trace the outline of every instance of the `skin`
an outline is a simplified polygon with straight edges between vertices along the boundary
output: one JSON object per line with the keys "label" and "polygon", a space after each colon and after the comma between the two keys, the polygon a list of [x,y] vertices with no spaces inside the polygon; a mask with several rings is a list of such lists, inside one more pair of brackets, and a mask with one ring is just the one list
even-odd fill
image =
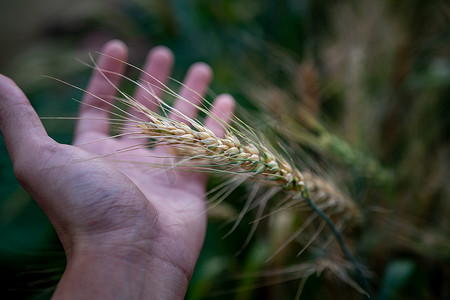
{"label": "skin", "polygon": [[[54,299],[183,299],[204,240],[206,228],[205,199],[205,189],[206,175],[184,171],[162,171],[143,164],[117,162],[117,156],[99,158],[99,156],[145,141],[144,137],[132,136],[106,139],[100,142],[85,144],[109,136],[109,124],[101,119],[108,118],[111,107],[90,94],[99,95],[105,99],[112,99],[117,90],[110,84],[118,85],[125,68],[123,61],[127,61],[127,48],[122,42],[114,40],[105,45],[97,64],[100,69],[111,71],[106,73],[94,72],[87,88],[80,111],[73,146],[60,144],[49,137],[37,115],[24,94],[11,79],[0,74],[0,127],[19,182],[45,212],[55,228],[65,250],[67,258],[67,266],[54,294]],[[178,94],[193,103],[199,103],[198,97],[193,91],[204,94],[212,77],[212,70],[205,63],[196,63],[189,69],[184,82],[187,87],[182,87]],[[150,51],[144,69],[156,79],[165,82],[173,64],[173,54],[165,47],[157,47]],[[161,146],[154,149],[139,149],[132,160],[147,163],[162,162],[159,157],[170,156],[170,148]],[[221,95],[214,102],[213,114],[225,119],[233,113],[234,101],[229,95]],[[174,107],[189,117],[195,117],[197,110],[186,101],[178,100]],[[137,88],[134,97],[155,112],[157,108],[143,89]],[[224,133],[223,128],[210,116],[205,122],[208,128],[220,136]],[[140,78],[159,85],[153,78],[143,73]],[[119,160],[131,159],[130,154],[123,154]],[[134,128],[130,121],[125,127]],[[107,111],[97,110],[91,106],[99,107]],[[138,113],[129,111],[140,118]],[[173,118],[180,117],[172,113]]]}

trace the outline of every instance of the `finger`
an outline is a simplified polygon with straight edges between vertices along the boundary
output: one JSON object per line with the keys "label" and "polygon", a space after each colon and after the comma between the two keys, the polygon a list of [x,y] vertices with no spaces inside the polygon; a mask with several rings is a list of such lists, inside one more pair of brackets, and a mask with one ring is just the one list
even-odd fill
{"label": "finger", "polygon": [[[143,72],[139,81],[139,84],[134,96],[135,100],[142,104],[151,111],[156,111],[159,102],[157,98],[163,96],[164,88],[173,65],[174,59],[173,53],[166,47],[161,46],[153,49],[149,52]],[[132,108],[129,112],[129,118],[124,127],[124,132],[131,132],[135,131],[136,126],[136,121],[143,120],[147,120],[144,114]]]}
{"label": "finger", "polygon": [[87,92],[83,99],[79,114],[80,118],[75,131],[75,140],[79,138],[84,133],[93,131],[107,135],[109,130],[109,124],[106,120],[109,116],[113,101],[113,97],[117,92],[117,88],[121,78],[120,74],[124,72],[125,66],[124,62],[127,58],[127,47],[120,41],[114,40],[107,43],[103,48],[101,52],[103,53],[98,60],[97,66],[92,76],[88,85]]}
{"label": "finger", "polygon": [[141,84],[138,88],[135,94],[135,99],[144,105],[152,111],[155,111],[158,103],[154,96],[159,97],[163,94],[164,86],[167,82],[167,78],[172,69],[174,58],[173,53],[166,47],[161,46],[155,48],[149,53],[145,69],[140,79]]}
{"label": "finger", "polygon": [[225,133],[227,124],[229,124],[231,120],[235,106],[235,102],[232,96],[227,94],[223,94],[218,96],[213,103],[213,106],[211,110],[211,115],[208,115],[205,121],[205,126],[212,131],[215,135],[219,137],[223,137]]}
{"label": "finger", "polygon": [[207,89],[212,78],[212,70],[206,63],[196,63],[190,67],[186,76],[184,84],[180,92],[180,96],[174,104],[174,108],[169,117],[172,119],[190,123],[189,122],[189,118],[194,119],[198,111],[197,106],[201,104],[206,90]]}
{"label": "finger", "polygon": [[36,152],[42,142],[48,141],[52,141],[48,136],[37,114],[24,94],[12,80],[0,74],[0,129],[3,135],[5,143],[13,163],[14,164],[21,158],[29,156]]}

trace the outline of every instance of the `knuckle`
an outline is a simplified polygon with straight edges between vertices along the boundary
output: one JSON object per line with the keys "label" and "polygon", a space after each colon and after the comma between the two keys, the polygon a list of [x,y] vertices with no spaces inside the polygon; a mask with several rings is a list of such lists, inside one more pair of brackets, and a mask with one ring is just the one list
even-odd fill
{"label": "knuckle", "polygon": [[59,144],[53,141],[52,142],[48,141],[50,142],[36,143],[35,149],[25,149],[16,155],[13,161],[13,168],[15,176],[18,181],[21,185],[25,187],[34,180],[42,176],[42,172],[48,162],[58,151]]}

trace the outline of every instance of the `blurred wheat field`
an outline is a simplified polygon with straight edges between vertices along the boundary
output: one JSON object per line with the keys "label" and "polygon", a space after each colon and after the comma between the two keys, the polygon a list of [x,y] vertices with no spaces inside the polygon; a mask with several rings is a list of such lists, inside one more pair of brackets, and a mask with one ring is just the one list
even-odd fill
{"label": "blurred wheat field", "polygon": [[[109,38],[120,38],[131,46],[131,63],[140,67],[147,50],[162,43],[172,49],[177,59],[174,77],[180,79],[188,65],[199,60],[210,63],[216,75],[210,93],[230,92],[240,104],[237,114],[260,132],[297,165],[336,187],[356,204],[362,214],[358,223],[344,231],[344,238],[368,280],[375,299],[450,299],[450,186],[449,182],[450,50],[450,5],[443,1],[308,1],[164,1],[158,0],[110,1],[23,1],[0,3],[2,46],[0,50],[0,72],[12,77],[22,87],[41,116],[75,116],[78,104],[71,98],[79,98],[81,93],[43,77],[48,74],[83,88],[91,71],[76,59],[87,60],[88,52],[95,53]],[[365,299],[346,279],[357,280],[353,270],[330,234],[318,235],[311,246],[297,258],[298,251],[311,240],[301,235],[271,259],[267,261],[308,219],[306,214],[290,209],[284,209],[262,220],[249,244],[237,255],[247,238],[256,215],[249,212],[231,234],[223,238],[233,226],[233,221],[244,208],[248,187],[240,186],[221,204],[211,211],[206,241],[187,295],[185,299],[295,299],[301,286],[300,299]],[[2,141],[1,153],[0,218],[0,234],[1,290],[13,299],[48,298],[64,268],[64,255],[54,232],[45,216],[15,181],[8,155]],[[52,137],[62,143],[70,143],[74,123],[66,120],[48,120],[44,124]],[[308,227],[306,236],[315,237],[324,225],[319,221]],[[220,177],[210,181],[211,188],[220,184]],[[133,88],[131,84],[124,84],[125,91]]]}

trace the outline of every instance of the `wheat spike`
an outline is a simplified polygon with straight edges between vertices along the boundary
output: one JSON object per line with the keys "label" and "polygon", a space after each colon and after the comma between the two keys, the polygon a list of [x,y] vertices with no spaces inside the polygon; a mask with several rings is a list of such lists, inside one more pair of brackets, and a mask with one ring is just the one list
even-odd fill
{"label": "wheat spike", "polygon": [[359,219],[359,211],[353,201],[346,197],[333,185],[320,177],[309,172],[301,172],[290,164],[283,158],[270,151],[267,147],[248,138],[238,132],[234,134],[227,129],[223,138],[218,137],[210,130],[195,120],[189,119],[191,127],[180,121],[167,118],[148,110],[138,103],[132,103],[134,107],[143,113],[148,117],[149,122],[141,122],[136,125],[140,134],[144,134],[150,138],[157,139],[160,144],[170,145],[174,155],[187,161],[196,161],[195,168],[216,171],[222,170],[233,175],[241,175],[262,183],[267,186],[278,186],[281,190],[291,194],[289,207],[303,201],[302,197],[295,197],[307,191],[313,201],[332,216],[341,216],[347,221],[354,221]]}
{"label": "wheat spike", "polygon": [[243,140],[239,138],[229,131],[226,131],[224,138],[219,138],[209,129],[194,121],[191,122],[195,130],[188,126],[182,122],[162,117],[152,112],[146,111],[146,114],[151,122],[143,122],[137,125],[141,133],[153,138],[158,138],[160,142],[174,146],[173,149],[175,155],[179,157],[189,157],[216,166],[225,166],[227,170],[231,170],[236,173],[249,174],[256,179],[264,181],[270,184],[277,184],[282,186],[284,190],[300,192],[304,191],[305,187],[304,176],[298,169],[291,167],[289,163],[285,160],[277,157],[264,146],[254,143],[247,139]]}

